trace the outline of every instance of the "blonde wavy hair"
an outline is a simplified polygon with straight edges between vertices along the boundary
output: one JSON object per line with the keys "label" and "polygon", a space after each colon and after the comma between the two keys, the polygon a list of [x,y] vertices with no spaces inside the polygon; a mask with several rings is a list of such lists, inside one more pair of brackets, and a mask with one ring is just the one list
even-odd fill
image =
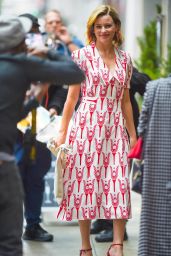
{"label": "blonde wavy hair", "polygon": [[89,44],[94,41],[96,41],[96,39],[94,33],[94,24],[96,21],[100,16],[109,15],[112,17],[114,23],[117,27],[117,31],[114,36],[113,41],[114,45],[117,47],[121,45],[123,41],[123,37],[121,31],[121,22],[119,16],[117,12],[112,6],[108,5],[100,5],[93,11],[89,18],[87,22],[86,39],[87,44]]}

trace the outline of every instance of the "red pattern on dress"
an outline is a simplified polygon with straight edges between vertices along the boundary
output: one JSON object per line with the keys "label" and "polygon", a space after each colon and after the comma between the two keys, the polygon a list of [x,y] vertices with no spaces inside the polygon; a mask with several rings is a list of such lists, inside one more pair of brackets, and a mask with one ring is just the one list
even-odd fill
{"label": "red pattern on dress", "polygon": [[114,49],[115,69],[112,73],[104,63],[94,43],[72,53],[73,60],[74,60],[85,73],[86,79],[82,82],[81,87],[82,100],[73,120],[73,124],[68,134],[66,143],[72,145],[73,151],[67,158],[67,162],[63,177],[64,185],[64,197],[58,211],[58,219],[70,221],[74,219],[86,220],[87,219],[127,219],[131,217],[130,189],[129,180],[129,161],[127,157],[129,150],[129,143],[127,133],[125,127],[125,121],[122,112],[121,105],[124,89],[129,87],[129,83],[132,71],[132,64],[129,55],[125,52],[118,49]]}

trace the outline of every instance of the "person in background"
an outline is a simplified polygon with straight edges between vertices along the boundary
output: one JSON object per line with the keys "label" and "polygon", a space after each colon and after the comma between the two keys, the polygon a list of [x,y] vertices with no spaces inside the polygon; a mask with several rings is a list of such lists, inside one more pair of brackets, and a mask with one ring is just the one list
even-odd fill
{"label": "person in background", "polygon": [[45,27],[44,40],[46,45],[52,47],[54,47],[60,53],[66,55],[70,55],[73,51],[83,47],[84,46],[82,42],[75,36],[71,36],[67,28],[63,23],[61,15],[59,11],[57,10],[51,10],[47,12],[45,16]]}
{"label": "person in background", "polygon": [[32,22],[32,26],[31,31],[28,32],[30,33],[32,33],[39,34],[40,32],[39,28],[40,30],[40,25],[38,21],[38,18],[30,13],[24,13],[18,16],[21,17],[25,17],[29,18]]}
{"label": "person in background", "polygon": [[[45,48],[38,52],[44,59],[27,55],[27,48],[25,42],[25,36],[31,30],[32,23],[27,17],[18,17],[0,16],[0,91],[1,89],[0,98],[0,183],[0,224],[1,228],[0,237],[0,255],[13,256],[22,256],[22,243],[21,239],[23,226],[23,191],[22,184],[18,169],[15,163],[14,150],[14,146],[16,141],[17,131],[16,126],[21,117],[21,114],[26,92],[29,88],[31,82],[36,82],[40,81],[43,83],[56,81],[60,84],[65,83],[72,84],[79,83],[84,79],[84,75],[77,65],[70,60],[60,56],[54,52]],[[32,54],[36,54],[36,51],[32,51]]]}
{"label": "person in background", "polygon": [[146,86],[147,84],[151,79],[148,75],[142,72],[138,71],[138,69],[134,67],[133,66],[133,71],[130,83],[130,98],[132,106],[133,112],[134,123],[137,133],[137,129],[139,120],[140,110],[138,104],[138,102],[136,97],[137,92],[140,96],[143,96],[145,92]]}
{"label": "person in background", "polygon": [[[75,50],[82,48],[84,46],[82,42],[75,36],[71,36],[66,26],[64,26],[61,14],[58,10],[49,10],[45,15],[45,19],[44,17],[45,23],[44,27],[46,31],[42,34],[44,43],[48,48],[56,50],[58,54],[70,57],[72,52]],[[63,86],[58,88],[58,87],[51,85],[51,86],[48,91],[48,93],[44,99],[43,104],[47,105],[47,107],[52,115],[55,114],[59,115],[62,112],[64,104],[65,103],[68,91],[68,85],[63,85]],[[77,108],[79,104],[79,99],[76,107]]]}
{"label": "person in background", "polygon": [[[76,218],[79,222],[82,245],[80,252],[80,256],[92,256],[92,250],[90,240],[90,228],[91,220],[96,219],[109,219],[114,220],[114,237],[113,242],[107,253],[108,256],[123,256],[123,240],[126,220],[131,218],[131,205],[129,179],[129,165],[127,156],[129,149],[133,147],[137,141],[133,118],[132,109],[129,95],[130,81],[132,73],[132,64],[130,56],[125,52],[118,49],[122,42],[121,30],[121,23],[118,15],[115,9],[108,5],[99,5],[90,16],[87,23],[87,37],[88,45],[82,49],[74,51],[72,55],[74,60],[85,72],[86,76],[86,80],[82,83],[80,88],[76,86],[69,90],[63,113],[61,124],[56,141],[56,146],[63,144],[68,137],[66,144],[72,145],[73,151],[69,156],[63,179],[64,195],[61,205],[58,212],[58,219],[63,220],[71,221]],[[81,87],[82,98],[81,103],[74,117],[73,127],[68,131],[68,125],[79,97]],[[129,134],[130,143],[126,132],[126,128]]]}
{"label": "person in background", "polygon": [[143,153],[144,159],[143,184],[142,185],[142,201],[140,221],[138,256],[144,256],[148,255],[153,256],[171,256],[171,243],[170,245],[171,237],[171,76],[166,78],[162,78],[149,82],[147,85],[138,127],[138,132],[139,136],[143,137],[144,143]]}
{"label": "person in background", "polygon": [[[145,90],[147,82],[151,80],[149,76],[144,73],[140,72],[134,67],[133,66],[133,71],[132,76],[130,82],[130,88],[129,92],[130,96],[130,100],[132,105],[134,124],[137,132],[138,123],[139,117],[139,112],[140,114],[138,103],[136,98],[135,95],[137,93],[142,96],[144,95]],[[98,242],[112,242],[113,240],[113,222],[110,220],[105,220],[99,219],[95,221],[92,224],[90,232],[92,234],[97,234],[94,239]],[[125,228],[124,241],[128,240],[128,235],[126,230]]]}
{"label": "person in background", "polygon": [[[51,155],[45,144],[35,140],[34,136],[29,129],[24,136],[18,131],[17,144],[16,151],[15,151],[17,162],[23,182],[23,186],[25,194],[24,201],[24,214],[26,222],[26,226],[22,238],[25,240],[30,240],[42,242],[49,242],[53,241],[53,235],[48,232],[40,226],[41,218],[41,210],[43,199],[45,184],[44,178],[50,168],[51,164]],[[25,13],[20,15],[20,17],[25,17],[29,18],[32,22],[32,27],[27,35],[26,40],[28,47],[35,47],[41,48],[43,44],[42,36],[39,29],[39,25],[37,17],[29,13]],[[33,145],[35,145],[36,155],[35,159],[31,161],[30,152]],[[22,155],[18,155],[20,151],[24,151]],[[42,96],[41,101],[44,100]],[[30,110],[34,108],[31,106]],[[37,35],[41,37],[39,39]],[[47,94],[48,88],[45,94]],[[36,101],[33,99],[34,103]],[[42,40],[42,43],[39,41]]]}

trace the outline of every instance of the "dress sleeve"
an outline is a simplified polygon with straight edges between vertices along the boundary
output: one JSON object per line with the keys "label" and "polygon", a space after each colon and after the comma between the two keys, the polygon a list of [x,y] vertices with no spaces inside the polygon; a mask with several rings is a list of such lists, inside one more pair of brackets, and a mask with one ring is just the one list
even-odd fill
{"label": "dress sleeve", "polygon": [[81,60],[80,57],[80,50],[76,50],[72,52],[71,56],[73,61],[80,67]]}
{"label": "dress sleeve", "polygon": [[131,58],[128,54],[127,64],[126,75],[125,79],[125,83],[124,88],[126,88],[130,89],[130,82],[132,75],[133,67]]}

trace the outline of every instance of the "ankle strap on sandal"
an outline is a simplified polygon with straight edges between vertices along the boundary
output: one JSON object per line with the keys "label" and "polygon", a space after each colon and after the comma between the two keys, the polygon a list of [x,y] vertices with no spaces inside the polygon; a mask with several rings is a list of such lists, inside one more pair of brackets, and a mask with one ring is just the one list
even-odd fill
{"label": "ankle strap on sandal", "polygon": [[92,249],[92,248],[88,248],[90,249],[81,249],[80,252],[80,256],[83,254],[81,253],[85,253],[93,250]]}
{"label": "ankle strap on sandal", "polygon": [[114,243],[112,244],[111,244],[108,250],[107,255],[108,256],[110,256],[110,252],[111,248],[115,246],[119,246],[123,247],[123,244],[119,243]]}
{"label": "ankle strap on sandal", "polygon": [[123,247],[123,244],[119,243],[114,243],[110,245],[109,250],[113,247],[115,246],[119,246]]}
{"label": "ankle strap on sandal", "polygon": [[117,245],[122,247],[124,245],[120,243],[114,243],[110,246],[117,246]]}

